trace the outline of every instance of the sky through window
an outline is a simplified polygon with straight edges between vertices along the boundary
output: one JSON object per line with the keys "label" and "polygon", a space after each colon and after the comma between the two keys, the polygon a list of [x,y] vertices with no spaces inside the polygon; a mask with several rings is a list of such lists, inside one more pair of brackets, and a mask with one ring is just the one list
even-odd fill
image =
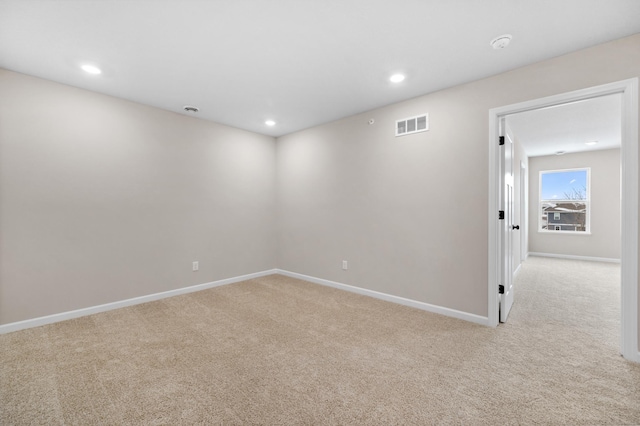
{"label": "sky through window", "polygon": [[[546,172],[541,175],[541,200],[587,199],[587,170],[569,170],[571,171]],[[583,194],[582,198],[576,196],[576,194]]]}

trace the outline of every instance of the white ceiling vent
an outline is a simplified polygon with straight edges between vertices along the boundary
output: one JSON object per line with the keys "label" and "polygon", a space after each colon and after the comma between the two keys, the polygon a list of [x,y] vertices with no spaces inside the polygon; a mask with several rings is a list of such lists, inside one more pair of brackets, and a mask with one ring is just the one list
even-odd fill
{"label": "white ceiling vent", "polygon": [[428,114],[425,113],[421,115],[413,117],[402,119],[396,121],[396,136],[401,136],[414,133],[421,132],[429,130]]}

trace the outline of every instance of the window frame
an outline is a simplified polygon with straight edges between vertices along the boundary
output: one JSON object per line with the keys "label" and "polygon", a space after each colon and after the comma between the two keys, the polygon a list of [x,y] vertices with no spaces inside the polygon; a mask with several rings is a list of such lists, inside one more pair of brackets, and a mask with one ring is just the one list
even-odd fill
{"label": "window frame", "polygon": [[[539,233],[558,234],[581,235],[591,235],[591,167],[577,167],[576,168],[572,168],[549,170],[539,170],[538,204],[537,209],[538,223],[537,229]],[[542,200],[542,178],[544,174],[568,172],[575,172],[577,171],[586,171],[586,200],[581,200],[579,201],[585,204],[585,231],[573,231],[557,229],[561,225],[555,225],[553,230],[549,229],[549,222],[547,218],[547,229],[543,229],[543,220],[542,207],[544,202],[555,201],[578,201],[576,200],[560,200],[556,199],[552,200]]]}

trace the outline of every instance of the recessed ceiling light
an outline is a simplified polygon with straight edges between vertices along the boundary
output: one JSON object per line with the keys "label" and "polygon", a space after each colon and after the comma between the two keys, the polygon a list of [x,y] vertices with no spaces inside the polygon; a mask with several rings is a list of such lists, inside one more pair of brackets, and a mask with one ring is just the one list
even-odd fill
{"label": "recessed ceiling light", "polygon": [[269,120],[265,121],[265,123],[267,126],[273,126],[277,123],[276,122],[272,120]]}
{"label": "recessed ceiling light", "polygon": [[599,142],[597,141],[587,141],[589,142],[585,142],[585,144],[590,146],[595,145]]}
{"label": "recessed ceiling light", "polygon": [[398,83],[403,81],[405,78],[405,76],[401,74],[395,74],[390,77],[390,81],[394,83]]}
{"label": "recessed ceiling light", "polygon": [[82,70],[90,74],[97,75],[102,73],[102,71],[97,67],[93,65],[87,64],[81,66]]}
{"label": "recessed ceiling light", "polygon": [[567,152],[565,151],[558,151],[554,154],[557,155],[563,155]]}
{"label": "recessed ceiling light", "polygon": [[194,106],[189,105],[185,105],[183,108],[184,111],[192,113],[197,113],[199,110],[199,108]]}
{"label": "recessed ceiling light", "polygon": [[509,45],[512,38],[512,35],[508,34],[504,34],[502,35],[497,37],[490,42],[490,45],[496,50],[504,49],[505,48]]}

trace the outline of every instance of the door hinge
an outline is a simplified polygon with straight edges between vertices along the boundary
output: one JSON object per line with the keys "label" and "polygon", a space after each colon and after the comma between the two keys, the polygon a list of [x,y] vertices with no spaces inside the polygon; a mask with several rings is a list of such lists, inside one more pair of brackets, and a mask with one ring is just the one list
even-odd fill
{"label": "door hinge", "polygon": [[499,289],[499,294],[504,294],[504,285],[499,285],[498,291]]}
{"label": "door hinge", "polygon": [[505,144],[505,138],[504,136],[500,136],[499,139],[499,146],[501,146]]}
{"label": "door hinge", "polygon": [[505,218],[505,211],[501,210],[499,210],[499,220],[504,220]]}

